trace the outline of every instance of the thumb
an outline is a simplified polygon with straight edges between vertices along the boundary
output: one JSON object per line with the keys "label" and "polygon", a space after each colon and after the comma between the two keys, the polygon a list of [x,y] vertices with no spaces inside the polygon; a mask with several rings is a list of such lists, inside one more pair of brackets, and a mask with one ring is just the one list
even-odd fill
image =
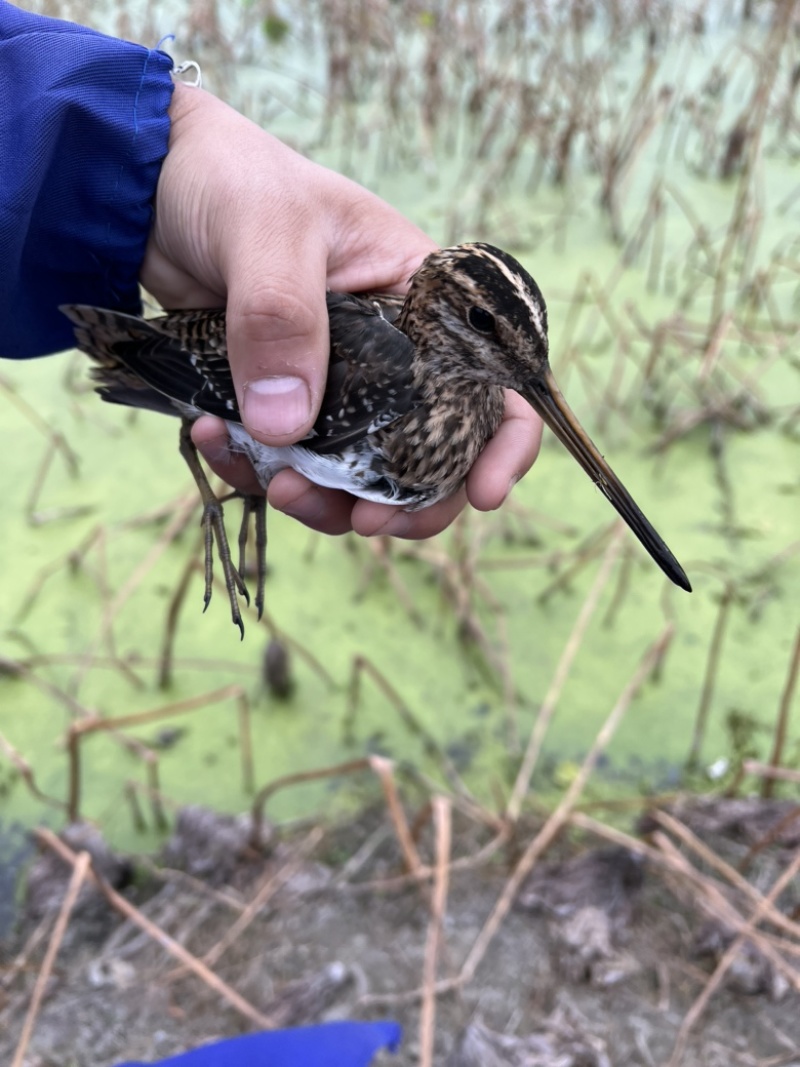
{"label": "thumb", "polygon": [[311,428],[317,416],[326,381],[329,346],[328,320],[325,296],[326,262],[317,250],[287,246],[268,249],[268,259],[261,248],[253,256],[237,255],[235,275],[228,280],[227,327],[228,357],[244,426],[253,437],[267,445],[287,445],[303,437]]}

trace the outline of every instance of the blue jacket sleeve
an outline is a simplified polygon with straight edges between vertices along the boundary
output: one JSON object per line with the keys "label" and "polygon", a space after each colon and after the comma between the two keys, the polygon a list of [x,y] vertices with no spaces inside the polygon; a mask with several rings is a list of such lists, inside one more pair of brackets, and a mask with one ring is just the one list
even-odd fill
{"label": "blue jacket sleeve", "polygon": [[23,358],[57,351],[72,346],[72,328],[57,307],[66,302],[88,303],[134,312],[139,310],[138,278],[151,222],[153,198],[168,143],[172,59],[164,53],[114,39],[73,24],[27,13],[0,0],[0,357]]}

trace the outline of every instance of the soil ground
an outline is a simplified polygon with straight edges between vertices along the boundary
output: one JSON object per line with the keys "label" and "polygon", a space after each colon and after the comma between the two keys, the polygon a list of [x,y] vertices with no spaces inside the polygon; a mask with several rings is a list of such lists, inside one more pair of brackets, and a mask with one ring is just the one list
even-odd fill
{"label": "soil ground", "polygon": [[[377,810],[317,836],[312,858],[302,857],[302,835],[275,842],[259,855],[247,849],[245,822],[187,808],[155,873],[110,854],[94,831],[75,827],[67,834],[72,848],[89,847],[97,865],[154,922],[198,956],[227,933],[247,902],[275,876],[284,883],[213,965],[214,971],[279,1026],[300,1025],[333,1018],[395,1018],[405,1026],[401,1053],[379,1061],[404,1067],[418,1062],[419,999],[402,995],[420,989],[430,913],[424,892],[412,885],[390,887],[403,868],[390,824]],[[676,881],[625,849],[559,843],[533,872],[489,948],[471,984],[437,998],[435,1063],[450,1067],[593,1067],[667,1064],[685,1016],[731,937]],[[29,1067],[104,1067],[126,1060],[156,1060],[216,1038],[246,1031],[250,1025],[195,976],[175,976],[176,960],[87,887],[71,917],[25,1061]],[[800,1014],[797,994],[752,944],[737,959],[674,1063],[709,1066],[800,1064]],[[24,904],[0,957],[0,1063],[10,1063],[69,870],[52,852],[43,851],[28,870]],[[500,851],[487,866],[452,872],[439,974],[456,974],[506,883],[514,857]],[[774,879],[795,841],[785,839],[761,855],[756,881]],[[469,855],[482,842],[456,820],[453,855]],[[745,849],[740,818],[735,839],[720,835],[732,861]],[[786,909],[796,907],[796,886]],[[772,822],[786,817],[775,807]],[[431,844],[422,833],[421,852]]]}

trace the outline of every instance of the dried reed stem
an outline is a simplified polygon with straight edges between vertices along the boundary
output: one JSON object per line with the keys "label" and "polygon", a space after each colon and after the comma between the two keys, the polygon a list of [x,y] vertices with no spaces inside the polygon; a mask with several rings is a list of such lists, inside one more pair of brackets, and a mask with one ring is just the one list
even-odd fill
{"label": "dried reed stem", "polygon": [[400,802],[394,777],[392,761],[380,756],[374,755],[369,758],[369,765],[380,781],[388,807],[390,817],[409,872],[418,880],[424,879],[424,868],[409,828],[405,813]]}
{"label": "dried reed stem", "polygon": [[[274,1029],[274,1022],[258,1010],[202,962],[111,887],[106,881],[98,876],[89,868],[88,874],[91,880],[114,908],[137,926],[170,954],[179,960],[207,986],[221,997],[243,1017],[258,1027],[265,1029]],[[78,858],[75,853],[48,829],[40,828],[34,831],[36,839],[74,867]]]}
{"label": "dried reed stem", "polygon": [[665,653],[674,634],[674,624],[668,623],[655,641],[647,650],[633,676],[623,690],[597,735],[581,767],[558,806],[526,849],[505,886],[493,910],[470,951],[459,976],[460,983],[468,983],[473,977],[490,943],[510,909],[523,882],[538,860],[569,820],[573,808],[590,777],[602,752],[607,746],[634,698]]}
{"label": "dried reed stem", "polygon": [[668,1067],[679,1067],[683,1060],[683,1054],[689,1034],[704,1012],[713,994],[719,987],[747,937],[752,934],[758,924],[800,870],[800,851],[798,851],[791,862],[776,881],[770,891],[758,904],[750,917],[739,930],[736,936],[722,957],[714,972],[686,1015],[680,1029]]}
{"label": "dried reed stem", "polygon": [[619,521],[605,554],[595,580],[584,601],[575,624],[564,648],[551,683],[533,726],[528,743],[506,810],[506,818],[513,822],[517,821],[548,729],[574,660],[610,575],[623,541],[625,526]]}
{"label": "dried reed stem", "polygon": [[42,966],[37,977],[26,1017],[24,1022],[11,1067],[22,1067],[29,1042],[32,1035],[35,1023],[69,919],[90,868],[91,856],[85,851],[75,856],[72,873],[48,946]]}
{"label": "dried reed stem", "polygon": [[[769,762],[770,769],[778,769],[782,759],[788,725],[789,713],[793,698],[800,666],[800,627],[796,636],[788,673],[778,710],[777,720],[774,733],[773,747]],[[777,775],[770,774],[764,776],[761,793],[762,797],[767,798],[771,796]]]}
{"label": "dried reed stem", "polygon": [[447,901],[452,833],[452,813],[449,798],[438,796],[432,799],[433,820],[435,831],[435,869],[430,918],[428,927],[423,970],[423,991],[420,1021],[420,1067],[433,1067],[434,1053],[436,999],[436,973]]}
{"label": "dried reed stem", "polygon": [[[275,873],[270,871],[253,897],[246,905],[226,932],[202,957],[202,962],[209,967],[213,967],[230,946],[235,943],[252,923],[269,900],[296,874],[304,860],[318,846],[324,835],[324,830],[320,827],[315,827],[300,843],[294,853],[284,865]],[[178,967],[169,972],[166,977],[167,981],[172,981],[185,976],[187,967]]]}

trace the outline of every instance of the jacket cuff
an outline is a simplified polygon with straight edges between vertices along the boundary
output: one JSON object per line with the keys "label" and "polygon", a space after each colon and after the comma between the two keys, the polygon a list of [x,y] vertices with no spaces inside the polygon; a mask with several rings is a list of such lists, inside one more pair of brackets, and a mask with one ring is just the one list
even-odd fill
{"label": "jacket cuff", "polygon": [[72,327],[58,310],[59,303],[88,303],[134,312],[140,309],[138,278],[152,221],[154,198],[161,166],[169,144],[172,59],[166,53],[108,37],[74,24],[28,14],[0,0],[0,249],[0,355],[21,358],[57,351],[72,346]]}

